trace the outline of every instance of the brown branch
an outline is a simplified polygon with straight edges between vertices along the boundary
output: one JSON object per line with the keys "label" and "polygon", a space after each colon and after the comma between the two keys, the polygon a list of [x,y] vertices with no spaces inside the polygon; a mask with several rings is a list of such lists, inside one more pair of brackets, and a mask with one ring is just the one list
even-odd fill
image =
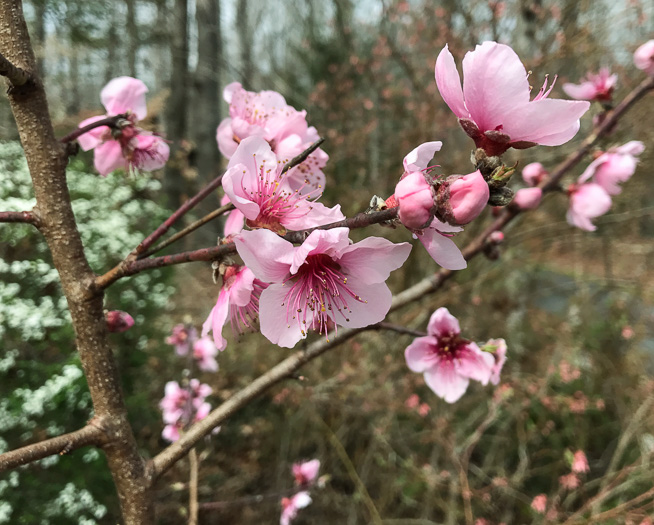
{"label": "brown branch", "polygon": [[198,220],[194,222],[182,230],[139,256],[139,259],[146,258],[158,252],[199,228],[205,224],[226,213],[235,209],[234,205],[231,203],[225,204],[227,205],[222,206]]}
{"label": "brown branch", "polygon": [[415,330],[402,326],[386,322],[381,322],[373,326],[376,328],[383,330],[387,330],[396,332],[402,334],[407,335],[411,335],[415,337],[424,337],[428,335],[426,332]]}
{"label": "brown branch", "polygon": [[284,173],[288,171],[292,168],[300,164],[306,160],[325,140],[324,138],[321,138],[312,144],[304,151],[299,154],[286,164],[283,168],[281,173]]}
{"label": "brown branch", "polygon": [[38,228],[39,226],[39,221],[37,216],[31,211],[24,211],[20,212],[12,211],[8,211],[6,212],[0,212],[0,223],[24,223],[31,224]]}
{"label": "brown branch", "polygon": [[189,514],[188,525],[198,525],[198,486],[199,464],[196,450],[194,448],[189,451]]}
{"label": "brown branch", "polygon": [[44,458],[56,454],[63,455],[85,446],[92,445],[101,445],[107,442],[107,435],[101,427],[101,424],[91,421],[88,425],[76,431],[36,443],[30,444],[15,450],[0,454],[0,472],[6,471]]}
{"label": "brown branch", "polygon": [[[238,410],[246,405],[253,399],[284,379],[292,376],[303,365],[358,334],[368,330],[383,328],[380,324],[354,329],[341,329],[332,339],[316,341],[303,351],[296,352],[256,379],[210,413],[207,418],[195,424],[176,442],[165,449],[152,460],[153,481],[188,453],[196,443]],[[647,79],[631,93],[624,100],[593,134],[584,141],[579,150],[571,154],[553,173],[542,186],[545,190],[554,188],[563,175],[580,161],[590,148],[629,107],[648,90],[654,88],[654,79]],[[407,305],[440,288],[451,277],[456,273],[452,270],[442,269],[432,276],[428,277],[394,297],[389,313]],[[489,236],[495,231],[499,230],[521,213],[517,207],[510,206],[481,233],[462,250],[465,259],[469,260],[483,251]],[[388,219],[392,212],[398,210],[386,210],[369,214],[374,217]],[[374,220],[362,218],[361,214],[349,220],[372,224]]]}
{"label": "brown branch", "polygon": [[96,128],[104,126],[114,129],[120,129],[124,126],[121,125],[126,122],[129,123],[126,114],[119,114],[121,115],[110,116],[100,120],[91,123],[81,128],[79,128],[66,135],[58,140],[62,143],[72,142],[82,135]]}
{"label": "brown branch", "polygon": [[14,87],[21,87],[33,81],[31,74],[27,71],[16,66],[9,60],[4,55],[0,54],[0,75],[5,76]]}

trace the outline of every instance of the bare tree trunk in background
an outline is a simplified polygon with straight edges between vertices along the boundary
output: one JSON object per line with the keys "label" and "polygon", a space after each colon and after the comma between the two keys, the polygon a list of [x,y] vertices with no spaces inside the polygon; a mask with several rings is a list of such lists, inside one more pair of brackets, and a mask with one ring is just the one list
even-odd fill
{"label": "bare tree trunk in background", "polygon": [[170,46],[168,45],[169,31],[169,10],[166,0],[155,0],[156,6],[156,23],[153,58],[155,73],[156,90],[160,91],[169,87],[170,65]]}
{"label": "bare tree trunk in background", "polygon": [[47,7],[47,0],[35,0],[34,3],[35,14],[34,33],[34,44],[37,60],[37,68],[40,76],[44,81],[45,77],[45,64],[44,60],[46,31],[45,30],[45,18]]}
{"label": "bare tree trunk in background", "polygon": [[70,45],[68,89],[68,99],[66,111],[70,115],[76,115],[80,110],[80,93],[79,84],[80,80],[79,71],[79,49],[76,43],[71,41]]}
{"label": "bare tree trunk in background", "polygon": [[118,58],[117,51],[117,46],[118,36],[116,28],[117,26],[117,14],[115,4],[110,3],[108,7],[109,11],[109,24],[107,30],[106,42],[107,50],[107,60],[105,66],[105,83],[107,83],[116,76],[116,70],[115,66]]}
{"label": "bare tree trunk in background", "polygon": [[193,138],[196,145],[196,164],[201,184],[213,178],[219,159],[215,136],[217,127],[220,121],[219,74],[221,47],[220,16],[220,0],[196,0],[196,17],[198,32],[198,62],[195,74],[195,88]]}
{"label": "bare tree trunk in background", "polygon": [[254,72],[252,55],[253,39],[252,29],[248,21],[248,0],[238,0],[236,19],[236,27],[238,27],[241,73],[241,82],[246,89],[253,89],[253,72]]}
{"label": "bare tree trunk in background", "polygon": [[167,165],[164,180],[164,189],[167,196],[169,206],[176,207],[181,202],[186,191],[186,185],[182,175],[183,160],[180,155],[179,142],[188,138],[186,117],[188,108],[189,91],[188,86],[188,57],[189,53],[188,36],[188,0],[174,0],[171,42],[172,67],[170,87],[170,95],[167,101],[166,128],[167,137],[171,142],[171,158]]}
{"label": "bare tree trunk in background", "polygon": [[139,39],[138,30],[136,22],[135,5],[135,0],[125,0],[127,11],[126,23],[127,41],[128,46],[127,48],[128,70],[131,77],[138,78],[137,69],[137,56],[139,44]]}

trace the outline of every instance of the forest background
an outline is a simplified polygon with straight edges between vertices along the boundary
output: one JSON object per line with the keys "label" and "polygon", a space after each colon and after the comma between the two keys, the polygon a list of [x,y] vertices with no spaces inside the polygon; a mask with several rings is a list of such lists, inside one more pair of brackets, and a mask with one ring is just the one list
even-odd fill
{"label": "forest background", "polygon": [[[547,493],[560,523],[589,507],[607,523],[639,523],[654,512],[652,457],[654,453],[654,242],[654,206],[648,166],[652,163],[654,107],[650,93],[601,146],[605,147],[640,139],[646,146],[638,171],[593,234],[574,229],[564,221],[567,198],[554,194],[536,211],[519,218],[506,230],[499,260],[476,259],[442,291],[392,315],[395,323],[422,330],[434,308],[447,305],[472,340],[505,337],[510,352],[500,388],[474,387],[454,406],[439,399],[406,367],[402,353],[412,337],[379,332],[362,334],[303,369],[302,378],[279,385],[228,420],[219,433],[200,445],[200,522],[274,523],[279,517],[279,499],[292,486],[291,463],[316,456],[330,479],[295,523],[368,523],[381,516],[384,523],[465,523],[471,517],[494,523],[524,523],[546,519],[529,507],[535,496]],[[122,75],[138,77],[148,85],[148,125],[171,140],[171,160],[160,174],[96,176],[90,154],[78,154],[68,172],[75,210],[94,271],[107,271],[181,203],[225,168],[215,142],[215,128],[228,111],[220,93],[225,85],[238,80],[247,90],[277,90],[318,129],[329,157],[324,202],[341,205],[348,216],[365,209],[372,195],[390,195],[401,172],[401,158],[422,141],[443,140],[441,164],[444,173],[468,173],[471,144],[436,90],[433,73],[436,56],[446,42],[457,59],[484,39],[505,42],[515,48],[538,87],[547,73],[560,75],[554,93],[565,99],[559,86],[606,65],[619,75],[617,100],[643,78],[632,64],[633,49],[654,35],[654,1],[377,1],[129,0],[112,2],[40,0],[24,4],[58,133],[64,136],[83,119],[101,112],[99,91],[109,79]],[[29,225],[0,225],[0,451],[79,428],[90,416],[90,402],[60,288],[44,242]],[[106,308],[130,311],[137,323],[130,331],[113,336],[128,406],[138,443],[153,453],[165,447],[159,403],[166,381],[179,379],[184,364],[163,341],[177,322],[203,323],[218,294],[208,262],[138,275],[109,289]],[[0,475],[0,523],[117,523],[118,501],[103,456],[94,449],[84,449]],[[219,359],[220,371],[199,376],[212,387],[214,406],[282,359],[288,353],[255,334],[233,340]],[[6,97],[0,104],[0,209],[30,209],[29,180]],[[156,500],[160,523],[184,523],[187,510],[188,462],[182,461],[158,483]],[[415,253],[389,283],[398,292],[438,268],[426,254]],[[553,168],[577,143],[509,152],[506,156],[522,165],[536,161]],[[571,454],[584,450],[591,468],[577,489],[563,489],[560,478],[570,472]],[[222,231],[219,222],[183,240],[186,250],[211,245]],[[219,192],[188,216],[188,222],[219,206]],[[460,247],[484,226],[483,217],[456,240]],[[393,231],[379,229],[379,234],[400,241]],[[580,136],[592,126],[587,115]]]}

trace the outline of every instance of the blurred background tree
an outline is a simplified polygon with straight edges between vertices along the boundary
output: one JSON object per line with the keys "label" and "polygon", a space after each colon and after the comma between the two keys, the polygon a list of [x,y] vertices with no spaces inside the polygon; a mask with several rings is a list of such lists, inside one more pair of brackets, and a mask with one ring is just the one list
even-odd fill
{"label": "blurred background tree", "polygon": [[[205,447],[208,453],[201,466],[200,502],[227,501],[248,495],[275,494],[291,486],[289,465],[300,458],[319,457],[332,479],[296,523],[370,523],[372,505],[387,523],[461,523],[482,517],[492,523],[525,523],[537,516],[529,506],[534,496],[545,493],[561,513],[550,521],[561,522],[599,493],[606,495],[594,509],[597,514],[631,500],[652,486],[653,415],[654,290],[652,194],[645,167],[652,163],[654,108],[649,98],[623,120],[605,146],[641,139],[646,145],[640,168],[594,234],[574,230],[564,221],[565,199],[553,197],[509,227],[499,262],[476,260],[444,292],[393,315],[394,322],[422,329],[434,308],[447,305],[475,340],[505,337],[510,351],[501,388],[473,388],[453,407],[436,398],[403,363],[409,336],[368,333],[305,369],[305,380],[286,384],[233,417]],[[606,64],[620,76],[617,99],[641,80],[631,61],[634,48],[654,34],[654,3],[636,0],[560,2],[548,0],[470,1],[328,0],[126,0],[122,2],[36,0],[25,2],[40,66],[61,135],[100,110],[99,91],[113,76],[135,75],[150,87],[148,126],[167,135],[173,151],[165,175],[94,178],[90,154],[80,154],[70,170],[70,184],[95,270],[109,268],[175,207],[225,167],[215,145],[215,128],[228,112],[220,94],[226,84],[239,80],[247,90],[276,89],[319,130],[330,157],[324,201],[341,204],[348,215],[364,209],[373,194],[390,195],[401,171],[401,158],[422,141],[443,140],[444,148],[437,158],[443,173],[468,173],[471,144],[436,90],[433,71],[436,56],[446,42],[457,59],[476,44],[491,38],[512,45],[527,67],[536,91],[547,73],[559,75],[556,88]],[[60,292],[38,235],[27,226],[4,225],[0,227],[0,340],[0,448],[74,429],[91,415]],[[135,430],[145,450],[161,449],[158,403],[166,381],[179,378],[180,364],[163,340],[170,327],[185,318],[199,326],[210,310],[218,289],[211,287],[211,269],[198,264],[119,282],[107,299],[107,308],[128,310],[138,321],[133,330],[114,337]],[[116,498],[100,456],[80,451],[0,476],[0,523],[116,523]],[[221,355],[221,371],[201,377],[213,387],[215,405],[287,354],[256,335],[246,335]],[[6,99],[0,98],[1,209],[23,209],[28,185]],[[206,522],[251,523],[278,519],[278,498],[205,507],[201,516]],[[159,485],[160,523],[185,522],[187,466],[183,461]],[[558,478],[570,472],[566,451],[585,450],[592,469],[579,488],[566,491]],[[574,141],[563,147],[510,152],[507,159],[525,164],[536,160],[551,168],[576,146]],[[396,292],[435,269],[432,259],[416,250],[403,273],[392,278]],[[609,519],[638,523],[652,512],[652,497]],[[211,232],[188,237],[194,248],[212,244],[221,230],[218,225]],[[458,244],[481,229],[482,219],[471,225]],[[590,117],[585,117],[581,132],[590,130]],[[396,241],[401,236],[377,229]],[[217,206],[219,193],[206,206]]]}

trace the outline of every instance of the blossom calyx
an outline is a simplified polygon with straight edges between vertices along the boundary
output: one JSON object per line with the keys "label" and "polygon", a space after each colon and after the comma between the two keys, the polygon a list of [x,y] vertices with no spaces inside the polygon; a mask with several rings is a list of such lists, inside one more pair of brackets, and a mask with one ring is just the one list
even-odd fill
{"label": "blossom calyx", "polygon": [[438,188],[435,200],[437,205],[436,214],[438,219],[453,225],[461,225],[469,223],[482,212],[489,200],[490,194],[489,188],[480,171],[479,170],[467,175],[453,175],[442,181]]}

